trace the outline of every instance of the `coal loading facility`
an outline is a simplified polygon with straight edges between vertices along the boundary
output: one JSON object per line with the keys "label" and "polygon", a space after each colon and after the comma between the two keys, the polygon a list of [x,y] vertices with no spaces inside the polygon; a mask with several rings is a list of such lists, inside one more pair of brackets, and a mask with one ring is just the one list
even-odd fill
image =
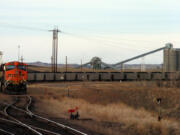
{"label": "coal loading facility", "polygon": [[164,49],[164,55],[163,70],[165,72],[173,72],[180,71],[180,49],[178,48],[173,48],[173,44],[169,43],[167,45],[168,47]]}
{"label": "coal loading facility", "polygon": [[[80,72],[59,72],[55,73],[51,72],[29,72],[28,75],[28,81],[32,82],[47,81],[122,81],[127,81],[154,80],[169,80],[172,78],[172,74],[174,79],[179,80],[179,73],[176,72],[180,70],[180,49],[173,48],[173,44],[169,43],[168,42],[165,46],[139,55],[114,64],[108,64],[104,62],[98,57],[93,57],[90,62],[84,63],[86,64],[81,65],[81,67],[84,66],[89,65],[94,69],[93,72],[82,71]],[[148,71],[144,72],[140,71],[125,71],[125,72],[122,70],[117,68],[118,65],[122,65],[127,62],[146,56],[160,51],[163,51],[163,64],[160,71]],[[101,66],[105,66],[115,70],[113,71],[106,71],[100,72],[102,71],[97,71],[97,69],[99,70],[103,67]]]}

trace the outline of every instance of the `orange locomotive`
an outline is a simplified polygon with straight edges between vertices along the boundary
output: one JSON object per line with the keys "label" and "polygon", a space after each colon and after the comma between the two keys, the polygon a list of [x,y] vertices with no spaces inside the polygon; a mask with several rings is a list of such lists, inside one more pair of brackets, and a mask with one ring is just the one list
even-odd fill
{"label": "orange locomotive", "polygon": [[1,91],[9,94],[17,94],[26,93],[27,89],[26,85],[27,83],[27,65],[24,63],[19,62],[15,61],[16,62],[10,62],[6,63],[1,66],[2,71],[1,82]]}

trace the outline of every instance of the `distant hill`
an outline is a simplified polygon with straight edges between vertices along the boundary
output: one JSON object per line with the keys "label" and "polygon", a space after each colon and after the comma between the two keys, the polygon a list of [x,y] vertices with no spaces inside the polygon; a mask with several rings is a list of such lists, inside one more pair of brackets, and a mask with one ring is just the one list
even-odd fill
{"label": "distant hill", "polygon": [[[49,67],[52,65],[50,63],[46,63],[38,61],[37,62],[33,62],[27,63],[28,65],[35,66],[45,67]],[[79,66],[78,64],[68,64],[69,67],[71,67],[75,68]],[[63,67],[66,65],[64,64],[58,64],[58,67]]]}
{"label": "distant hill", "polygon": [[[158,69],[162,68],[162,64],[144,64],[144,67],[147,69]],[[124,67],[126,69],[137,69],[141,68],[142,65],[140,64],[125,64]],[[121,66],[118,67],[121,68]]]}
{"label": "distant hill", "polygon": [[[36,62],[31,62],[26,64],[33,66],[45,67],[49,67],[52,65],[50,63],[46,63],[38,61]],[[147,69],[158,69],[162,68],[162,64],[146,64],[143,66]],[[139,69],[141,66],[141,64],[124,64],[124,68],[127,69]],[[68,67],[76,68],[81,65],[77,64],[68,64]],[[65,64],[58,64],[58,67],[65,67]],[[121,66],[120,65],[116,67],[118,67],[120,70]],[[90,68],[90,66],[85,66],[86,68]]]}

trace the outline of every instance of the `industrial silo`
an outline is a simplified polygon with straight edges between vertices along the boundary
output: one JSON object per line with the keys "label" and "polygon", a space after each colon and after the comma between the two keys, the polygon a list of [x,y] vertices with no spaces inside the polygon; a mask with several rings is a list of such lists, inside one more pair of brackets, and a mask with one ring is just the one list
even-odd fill
{"label": "industrial silo", "polygon": [[179,71],[180,71],[180,49],[176,49],[176,70]]}
{"label": "industrial silo", "polygon": [[164,50],[163,54],[164,53],[163,57],[164,55],[163,62],[164,60],[163,65],[163,70],[164,72],[168,72],[169,68],[168,63],[169,65],[169,52],[168,54],[169,50],[170,49],[164,49]]}
{"label": "industrial silo", "polygon": [[164,63],[163,67],[165,72],[173,72],[177,70],[177,64],[176,60],[177,62],[176,49],[174,49],[172,44],[171,43],[167,43],[169,44],[166,44],[166,48],[164,50]]}
{"label": "industrial silo", "polygon": [[169,49],[169,66],[168,64],[169,68],[169,72],[173,72],[176,71],[176,64],[177,66],[176,61],[176,50],[174,49]]}

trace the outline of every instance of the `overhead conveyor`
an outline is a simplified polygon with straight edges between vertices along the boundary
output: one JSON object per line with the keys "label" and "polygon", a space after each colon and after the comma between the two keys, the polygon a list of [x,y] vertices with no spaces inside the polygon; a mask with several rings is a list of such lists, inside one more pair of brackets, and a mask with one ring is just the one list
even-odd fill
{"label": "overhead conveyor", "polygon": [[125,63],[129,62],[142,57],[155,53],[165,49],[169,49],[173,47],[172,44],[168,43],[167,43],[165,47],[163,47],[153,50],[149,52],[145,53],[142,54],[128,59],[117,63],[112,65],[111,66],[115,68],[119,65],[121,65]]}
{"label": "overhead conveyor", "polygon": [[134,60],[148,55],[158,52],[165,49],[169,49],[173,48],[173,45],[170,43],[168,43],[164,46],[166,47],[163,47],[150,51],[134,57],[124,60],[115,64],[108,64],[104,62],[102,62],[100,58],[96,57],[93,57],[90,62],[88,62],[80,66],[84,67],[82,66],[87,66],[89,63],[94,69],[98,69],[101,68],[101,64],[102,65],[109,68],[116,69],[117,71],[118,67],[117,66],[121,65],[121,69],[123,65],[123,64]]}

